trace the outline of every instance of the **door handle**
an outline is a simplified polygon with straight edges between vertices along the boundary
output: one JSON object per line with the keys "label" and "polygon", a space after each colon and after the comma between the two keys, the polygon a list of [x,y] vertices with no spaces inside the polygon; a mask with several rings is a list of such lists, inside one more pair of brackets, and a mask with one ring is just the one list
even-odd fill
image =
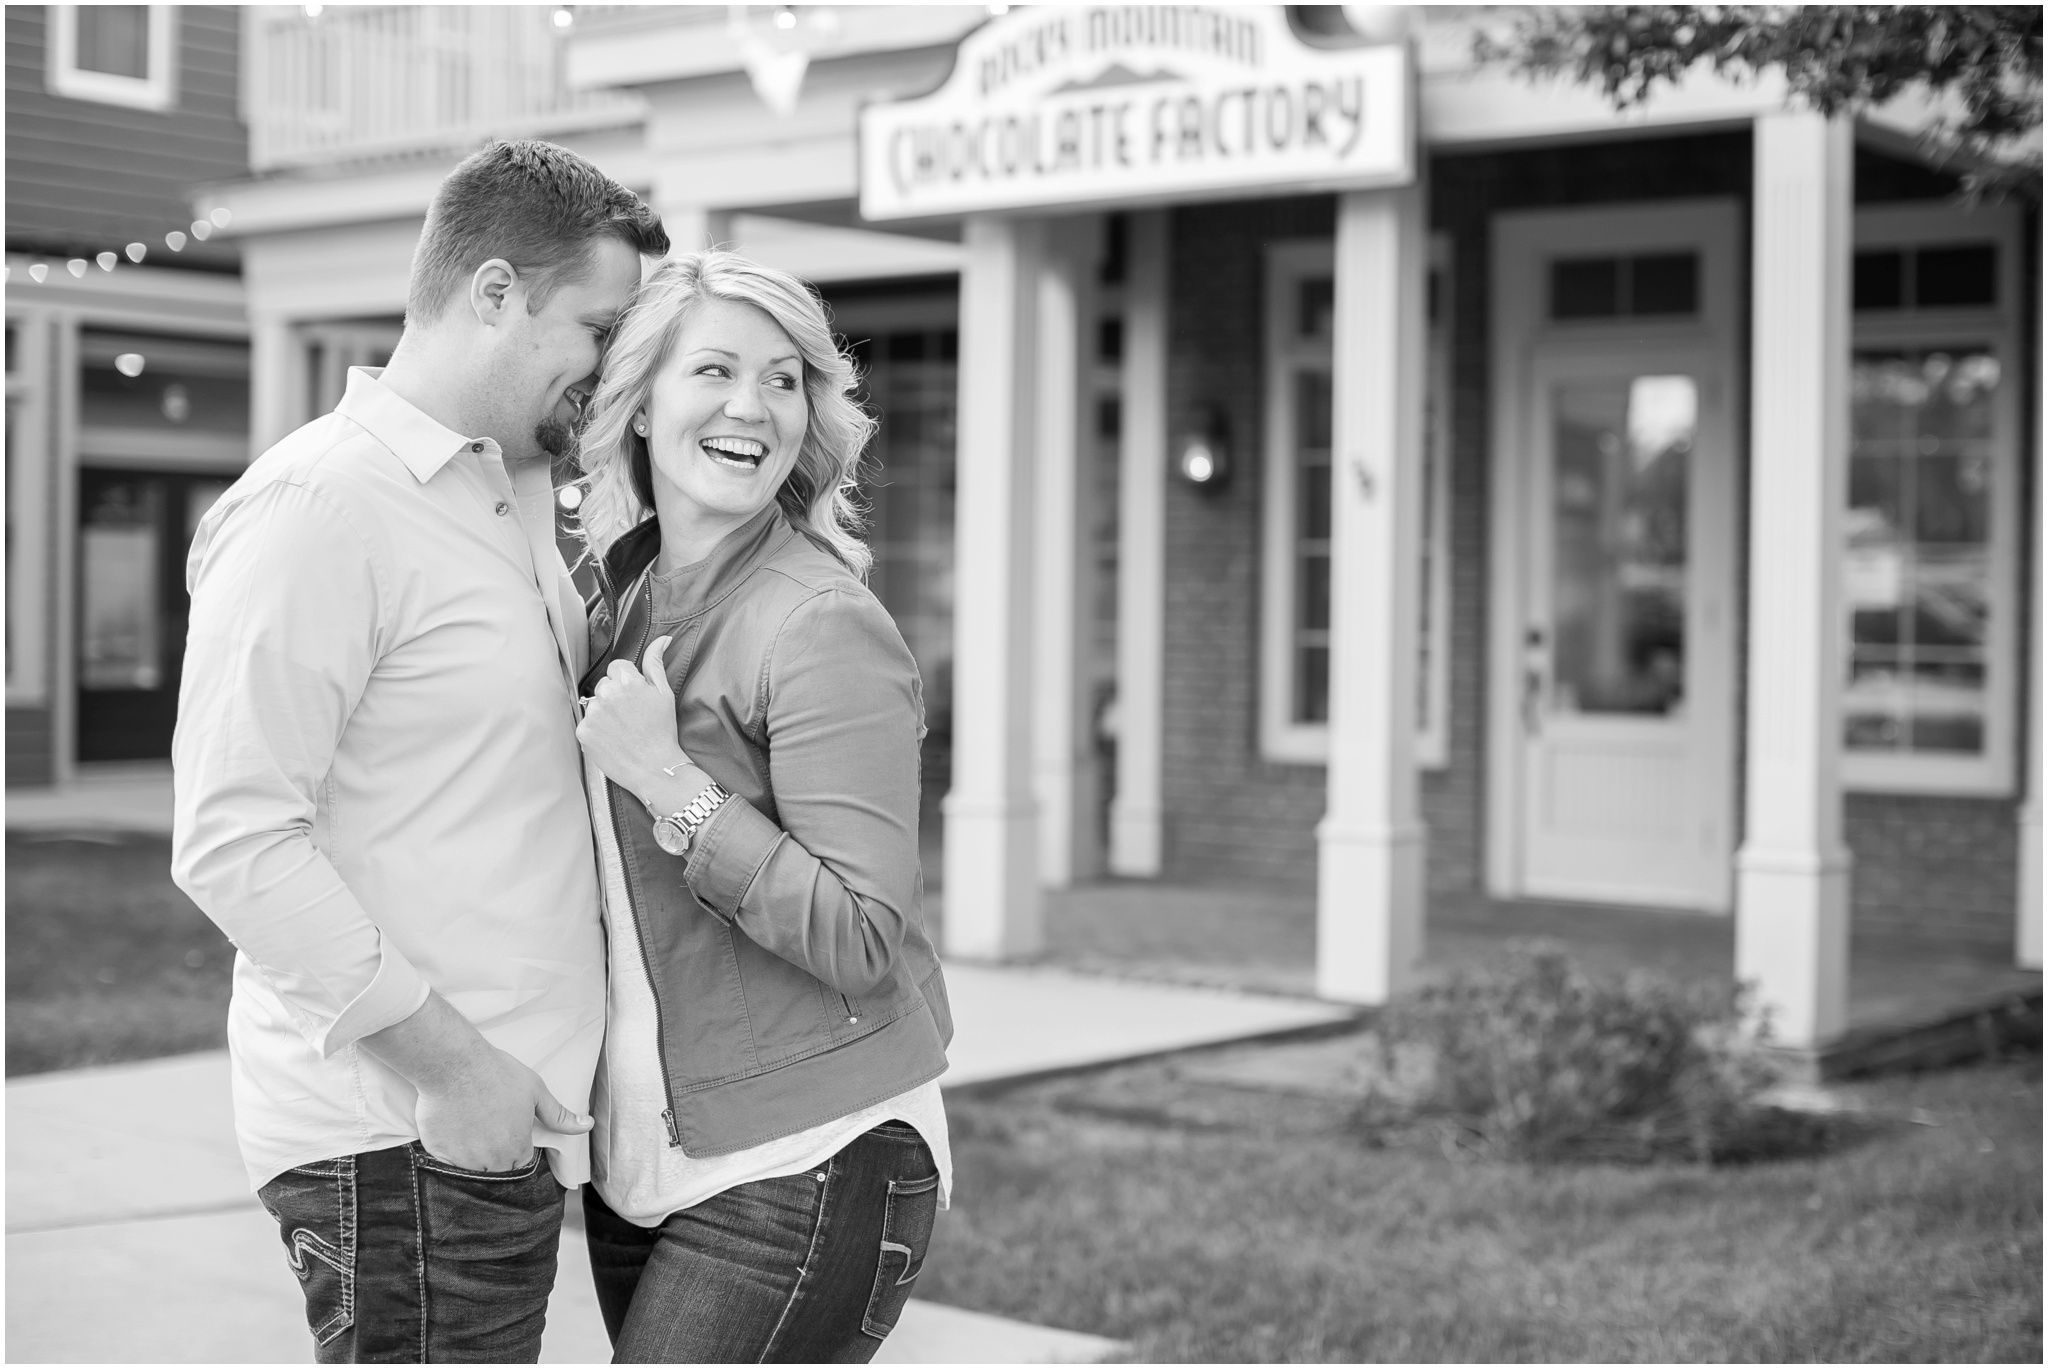
{"label": "door handle", "polygon": [[1541,733],[1541,702],[1543,690],[1543,676],[1540,670],[1532,666],[1525,668],[1521,705],[1522,717],[1526,734],[1532,738]]}

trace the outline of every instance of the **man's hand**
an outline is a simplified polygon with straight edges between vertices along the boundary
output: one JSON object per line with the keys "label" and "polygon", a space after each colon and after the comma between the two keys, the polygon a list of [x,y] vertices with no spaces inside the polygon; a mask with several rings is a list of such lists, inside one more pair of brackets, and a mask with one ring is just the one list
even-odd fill
{"label": "man's hand", "polygon": [[420,1009],[404,1021],[362,1038],[362,1045],[412,1083],[420,1095],[415,1113],[422,1146],[432,1156],[456,1167],[481,1171],[505,1171],[523,1166],[533,1153],[532,1131],[536,1120],[546,1129],[571,1134],[589,1131],[593,1121],[563,1106],[534,1071],[490,1043],[439,995],[432,992]]}

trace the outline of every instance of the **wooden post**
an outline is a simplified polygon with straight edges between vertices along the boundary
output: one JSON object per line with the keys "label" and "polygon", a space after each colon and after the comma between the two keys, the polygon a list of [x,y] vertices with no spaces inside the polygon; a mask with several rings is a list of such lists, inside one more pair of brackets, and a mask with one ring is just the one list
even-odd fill
{"label": "wooden post", "polygon": [[1129,221],[1123,342],[1118,549],[1116,697],[1116,780],[1111,809],[1109,866],[1115,875],[1156,877],[1162,866],[1162,735],[1165,496],[1167,453],[1166,409],[1169,224],[1166,210],[1132,214]]}
{"label": "wooden post", "polygon": [[1034,451],[1038,308],[1044,237],[1043,223],[974,215],[965,224],[959,339],[955,564],[952,788],[945,800],[944,940],[948,954],[990,960],[1034,952],[1042,943],[1032,745],[1034,489],[1031,455]]}
{"label": "wooden post", "polygon": [[1736,973],[1756,988],[1755,1008],[1767,1016],[1775,1045],[1810,1050],[1840,1035],[1846,1023],[1850,859],[1841,837],[1842,576],[1848,455],[1849,269],[1852,246],[1852,135],[1849,122],[1791,110],[1761,115],[1755,124],[1750,487],[1746,832],[1737,860]]}
{"label": "wooden post", "polygon": [[1317,988],[1326,999],[1381,1004],[1411,981],[1423,949],[1425,833],[1418,816],[1418,785],[1414,754],[1422,525],[1423,370],[1427,353],[1425,294],[1428,251],[1422,186],[1340,195],[1335,253],[1334,436],[1332,475],[1331,668],[1327,813],[1318,825]]}

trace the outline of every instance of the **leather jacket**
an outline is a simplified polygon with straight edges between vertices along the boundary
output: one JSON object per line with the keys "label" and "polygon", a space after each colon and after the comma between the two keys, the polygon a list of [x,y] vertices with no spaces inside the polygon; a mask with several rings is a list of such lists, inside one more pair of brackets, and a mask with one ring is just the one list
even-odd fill
{"label": "leather jacket", "polygon": [[862,583],[771,506],[722,540],[706,560],[661,577],[651,573],[660,533],[650,517],[607,550],[590,610],[593,663],[581,686],[586,697],[615,657],[637,662],[654,637],[674,635],[665,657],[683,751],[733,795],[698,831],[687,857],[671,856],[655,843],[647,810],[633,794],[605,780],[612,823],[597,839],[616,848],[657,1011],[670,1143],[693,1155],[722,1155],[823,1124],[931,1080],[944,1070],[952,1025],[942,972],[922,919],[918,846],[919,744],[924,734],[921,685],[915,663],[888,613]]}

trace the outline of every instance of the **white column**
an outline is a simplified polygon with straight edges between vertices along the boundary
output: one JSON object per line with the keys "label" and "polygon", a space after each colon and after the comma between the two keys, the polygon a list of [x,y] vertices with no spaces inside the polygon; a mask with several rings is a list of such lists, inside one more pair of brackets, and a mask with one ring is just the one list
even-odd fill
{"label": "white column", "polygon": [[1036,222],[973,216],[964,224],[959,341],[955,558],[952,788],[945,800],[944,928],[948,954],[992,960],[1035,951],[1043,941],[1037,867],[1036,805],[1032,788],[1032,666],[1033,452],[1037,308],[1044,229]]}
{"label": "white column", "polygon": [[251,457],[258,455],[315,416],[308,412],[306,351],[294,334],[290,320],[280,315],[253,315],[250,336]]}
{"label": "white column", "polygon": [[1123,344],[1119,490],[1116,681],[1116,777],[1110,817],[1109,867],[1115,875],[1156,877],[1162,862],[1163,641],[1167,435],[1166,395],[1169,231],[1166,210],[1132,214],[1128,228]]}
{"label": "white column", "polygon": [[1422,524],[1423,365],[1427,355],[1425,295],[1428,247],[1422,186],[1340,195],[1335,252],[1335,300],[1329,759],[1326,814],[1318,826],[1317,989],[1327,999],[1380,1004],[1411,982],[1423,949],[1425,833],[1418,816],[1418,782],[1414,757]]}
{"label": "white column", "polygon": [[2042,530],[2037,521],[2034,532],[2036,578],[2032,588],[2033,616],[2027,637],[2028,679],[2028,703],[2027,742],[2023,759],[2026,787],[2018,812],[2019,873],[2016,936],[2016,963],[2021,969],[2042,969],[2042,923],[2043,881],[2041,800],[2043,613],[2040,575]]}
{"label": "white column", "polygon": [[1082,420],[1081,387],[1087,295],[1099,221],[1083,217],[1049,224],[1044,265],[1039,275],[1035,421],[1036,551],[1033,574],[1036,625],[1031,656],[1034,672],[1034,764],[1042,887],[1063,889],[1092,870],[1092,786],[1089,779],[1092,743],[1088,728],[1087,533],[1082,497]]}
{"label": "white column", "polygon": [[1757,987],[1756,1009],[1767,1014],[1775,1044],[1797,1049],[1817,1047],[1838,1036],[1846,1024],[1849,858],[1841,837],[1840,730],[1843,535],[1848,453],[1849,269],[1852,246],[1852,131],[1849,123],[1800,110],[1760,115],[1755,124],[1750,483],[1746,832],[1737,860],[1736,975]]}

